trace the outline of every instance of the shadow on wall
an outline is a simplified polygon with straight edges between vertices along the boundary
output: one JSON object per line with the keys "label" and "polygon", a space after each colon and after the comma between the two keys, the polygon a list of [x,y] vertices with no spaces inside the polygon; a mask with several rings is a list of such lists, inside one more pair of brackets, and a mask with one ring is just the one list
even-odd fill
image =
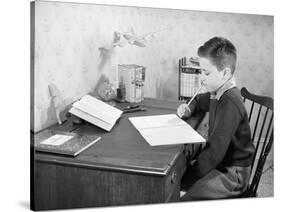
{"label": "shadow on wall", "polygon": [[[42,128],[43,129],[49,126],[49,123],[55,123],[59,122],[59,118],[61,121],[65,121],[67,113],[70,108],[71,104],[76,100],[73,98],[63,98],[63,96],[60,91],[54,84],[50,84],[49,87],[50,100],[46,113],[42,113],[40,117],[41,123],[45,123],[46,126],[43,125]],[[51,91],[52,89],[52,93]]]}
{"label": "shadow on wall", "polygon": [[162,89],[162,96],[161,98],[169,100],[176,100],[177,98],[177,92],[176,79],[174,75],[170,75],[165,81],[166,82],[160,83],[165,86],[159,89]]}
{"label": "shadow on wall", "polygon": [[168,100],[177,100],[177,86],[175,80],[175,76],[171,75],[166,79],[159,78],[157,81],[156,86],[156,98]]}
{"label": "shadow on wall", "polygon": [[106,64],[110,64],[113,56],[115,55],[115,50],[113,49],[109,49],[99,48],[101,60],[98,66],[99,73],[100,71],[101,73],[103,69]]}
{"label": "shadow on wall", "polygon": [[[65,121],[67,116],[68,110],[69,110],[71,105],[75,100],[74,98],[64,98],[60,91],[57,88],[54,84],[50,84],[49,86],[53,86],[56,90],[55,94],[50,94],[50,100],[47,108],[46,113],[41,113],[40,116],[40,123],[42,123],[41,129],[45,129],[45,128],[49,127],[49,123],[58,123],[60,117],[61,121]],[[105,82],[109,83],[109,79],[105,75],[101,75],[96,85],[90,93],[91,94],[95,96],[98,96],[98,90],[103,83]],[[32,126],[30,131],[35,132],[35,130]],[[50,88],[49,91],[50,93]]]}
{"label": "shadow on wall", "polygon": [[90,94],[94,96],[98,96],[98,91],[102,84],[106,82],[107,83],[111,82],[110,81],[108,77],[103,74],[102,73],[101,77],[100,77],[92,91],[90,91]]}
{"label": "shadow on wall", "polygon": [[40,128],[44,129],[48,127],[49,127],[49,123],[55,123],[57,122],[55,114],[55,109],[53,104],[51,100],[50,99],[50,103],[47,109],[46,113],[41,113],[40,116],[40,123],[42,123],[42,127]]}
{"label": "shadow on wall", "polygon": [[176,61],[173,61],[172,64],[168,65],[170,64],[165,60],[161,61],[161,70],[165,70],[165,73],[161,73],[160,76],[157,81],[156,86],[156,91],[157,98],[171,100],[177,100],[177,95],[178,89],[177,85],[178,79],[178,65]]}

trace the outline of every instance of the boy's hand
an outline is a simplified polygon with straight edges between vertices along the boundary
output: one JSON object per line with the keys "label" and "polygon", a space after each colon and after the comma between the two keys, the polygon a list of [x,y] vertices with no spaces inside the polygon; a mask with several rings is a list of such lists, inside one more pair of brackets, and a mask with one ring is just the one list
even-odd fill
{"label": "boy's hand", "polygon": [[177,111],[177,115],[181,118],[189,118],[191,115],[191,111],[187,104],[183,103],[185,104],[181,104],[178,108]]}

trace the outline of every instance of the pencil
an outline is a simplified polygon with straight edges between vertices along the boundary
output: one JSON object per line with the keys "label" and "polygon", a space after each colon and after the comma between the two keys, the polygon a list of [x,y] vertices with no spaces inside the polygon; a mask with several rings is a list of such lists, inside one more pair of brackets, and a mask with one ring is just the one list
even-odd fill
{"label": "pencil", "polygon": [[201,90],[203,86],[203,84],[201,84],[201,86],[199,88],[192,97],[187,104],[188,107],[190,104],[199,92]]}

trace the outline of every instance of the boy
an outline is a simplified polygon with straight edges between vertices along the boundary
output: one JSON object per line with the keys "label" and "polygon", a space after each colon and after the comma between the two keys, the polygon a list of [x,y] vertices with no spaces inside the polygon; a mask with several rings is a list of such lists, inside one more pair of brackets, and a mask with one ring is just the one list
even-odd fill
{"label": "boy", "polygon": [[197,111],[201,110],[209,113],[209,120],[208,139],[206,145],[195,161],[189,166],[182,180],[182,184],[187,193],[182,197],[182,201],[193,200],[211,199],[226,198],[238,196],[244,192],[247,186],[250,175],[251,164],[253,157],[254,147],[251,141],[251,133],[247,113],[240,94],[240,90],[236,87],[235,80],[233,76],[236,66],[236,47],[228,40],[221,37],[214,37],[208,41],[198,49],[198,55],[200,58],[200,65],[202,68],[202,84],[209,93],[198,94],[188,107],[186,103],[179,106],[177,112],[178,116],[182,118],[187,118]]}

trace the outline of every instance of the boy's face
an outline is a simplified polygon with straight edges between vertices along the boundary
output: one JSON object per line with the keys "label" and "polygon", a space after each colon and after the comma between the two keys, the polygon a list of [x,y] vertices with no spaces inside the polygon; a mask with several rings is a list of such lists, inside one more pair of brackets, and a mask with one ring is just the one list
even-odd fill
{"label": "boy's face", "polygon": [[216,66],[212,64],[210,60],[207,58],[200,58],[200,65],[202,68],[201,81],[207,91],[212,92],[213,92],[217,91],[219,87],[223,85],[223,83],[227,80],[225,74],[225,70],[219,71],[218,70]]}

